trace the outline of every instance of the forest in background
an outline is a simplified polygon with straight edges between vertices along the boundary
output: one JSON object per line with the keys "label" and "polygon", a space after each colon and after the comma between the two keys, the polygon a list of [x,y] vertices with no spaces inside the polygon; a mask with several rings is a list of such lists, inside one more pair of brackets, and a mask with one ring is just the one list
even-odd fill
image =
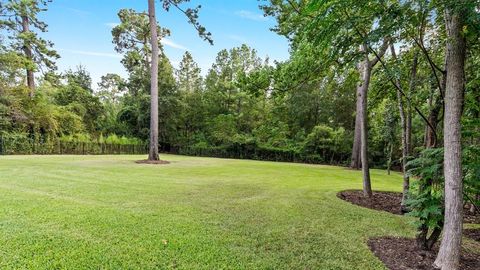
{"label": "forest in background", "polygon": [[[354,124],[356,75],[354,69],[348,69],[338,74],[333,70],[320,73],[322,77],[300,83],[292,81],[292,76],[299,76],[295,61],[283,63],[273,63],[267,58],[260,57],[254,49],[246,45],[220,51],[206,76],[202,76],[200,69],[189,52],[185,53],[178,69],[174,70],[159,41],[160,50],[159,73],[159,143],[162,151],[186,154],[324,163],[346,164],[350,156]],[[123,54],[122,63],[128,72],[128,78],[123,78],[116,74],[105,74],[95,87],[87,70],[81,66],[65,72],[57,72],[55,62],[59,55],[50,41],[42,39],[41,33],[47,30],[47,24],[37,21],[36,15],[47,6],[28,6],[30,19],[34,27],[27,37],[22,25],[4,21],[1,51],[1,87],[0,130],[5,146],[11,153],[28,151],[26,141],[34,142],[40,145],[56,145],[58,140],[69,142],[104,142],[126,144],[146,142],[149,134],[150,78],[149,74],[151,53],[149,42],[148,17],[129,9],[119,10],[118,16],[121,23],[112,30],[112,41],[117,52]],[[379,167],[385,164],[384,144],[388,141],[380,136],[384,124],[382,118],[377,116],[379,137],[375,139],[376,149],[373,156]],[[3,13],[14,14],[22,11],[4,4]],[[27,85],[26,66],[34,74],[32,86]],[[23,45],[28,41],[33,58],[28,59]],[[168,34],[168,29],[159,28],[160,38]]]}
{"label": "forest in background", "polygon": [[[403,156],[416,156],[425,148],[441,146],[445,73],[445,41],[443,17],[438,15],[436,4],[425,1],[409,1],[386,8],[378,4],[351,17],[345,16],[336,23],[345,27],[330,31],[333,24],[306,25],[312,16],[301,14],[307,2],[260,1],[265,14],[277,18],[278,26],[273,30],[291,40],[291,58],[284,62],[272,62],[258,55],[254,48],[245,45],[220,51],[205,77],[190,53],[185,53],[178,69],[173,68],[160,43],[158,72],[159,78],[159,144],[162,151],[184,154],[338,164],[360,168],[359,118],[357,97],[363,76],[369,75],[367,116],[368,120],[368,158],[374,167],[401,169]],[[150,109],[150,69],[151,49],[148,17],[134,10],[124,8],[118,12],[120,24],[112,30],[112,41],[116,51],[123,55],[121,62],[129,74],[126,79],[114,74],[105,74],[95,87],[88,72],[82,65],[64,72],[57,72],[55,61],[60,57],[51,41],[42,38],[42,33],[48,30],[48,25],[37,18],[38,13],[47,12],[47,1],[2,1],[0,64],[0,131],[4,148],[12,152],[32,152],[34,143],[41,145],[55,144],[59,141],[134,144],[146,143],[149,135]],[[469,145],[478,145],[479,122],[480,80],[477,70],[480,65],[477,28],[469,28],[470,41],[467,62],[464,110],[462,119],[464,142]],[[367,39],[374,50],[366,52],[370,58],[368,73],[362,66],[361,39]],[[380,13],[382,23],[359,35],[354,24],[364,27],[372,23]],[[168,29],[158,27],[159,40],[170,34]],[[408,152],[403,154],[402,141],[407,140]],[[309,36],[316,31],[320,33],[316,36]]]}
{"label": "forest in background", "polygon": [[[357,64],[359,56],[355,40],[339,32],[334,50],[327,50],[304,38],[298,42],[293,37],[296,28],[302,27],[301,14],[296,13],[292,7],[274,2],[263,7],[267,14],[275,16],[276,11],[289,12],[293,23],[287,24],[278,12],[279,26],[275,31],[292,39],[291,57],[287,62],[277,63],[261,57],[248,45],[221,50],[212,66],[204,77],[190,53],[186,52],[177,70],[173,68],[160,43],[159,80],[159,142],[162,150],[187,154],[340,164],[348,164],[355,155],[351,155],[355,131],[356,89],[360,76]],[[122,63],[128,72],[128,78],[123,78],[116,74],[105,74],[97,86],[93,86],[88,70],[81,66],[65,72],[56,72],[55,60],[60,57],[51,42],[42,38],[41,33],[47,30],[47,25],[37,19],[38,12],[46,12],[47,6],[40,2],[24,8],[32,29],[21,24],[22,7],[2,3],[1,10],[5,16],[15,16],[17,20],[3,20],[0,54],[1,69],[0,132],[6,146],[14,152],[16,147],[25,147],[25,140],[43,144],[60,140],[66,141],[126,143],[147,142],[149,132],[150,56],[148,17],[129,9],[119,10],[118,15],[121,24],[112,29],[112,41],[116,51],[123,55]],[[442,94],[438,89],[442,79],[445,37],[440,17],[435,17],[434,6],[416,6],[425,10],[416,13],[424,18],[413,17],[405,23],[410,28],[403,32],[396,29],[377,29],[371,34],[381,48],[380,31],[391,31],[396,45],[386,51],[382,62],[373,66],[368,98],[369,158],[375,167],[401,167],[402,149],[401,126],[408,123],[411,157],[427,146],[441,142]],[[472,44],[467,61],[464,124],[465,141],[474,142],[478,131],[479,100],[478,87],[480,80],[477,73],[479,62],[478,45]],[[399,107],[399,97],[392,78],[399,81],[405,95],[400,97],[403,109]],[[398,10],[406,14],[414,12],[414,6],[405,5]],[[169,34],[169,30],[159,27],[159,39]],[[426,124],[423,118],[428,118],[430,125]],[[357,144],[353,152],[360,152]],[[31,49],[25,51],[26,42]]]}

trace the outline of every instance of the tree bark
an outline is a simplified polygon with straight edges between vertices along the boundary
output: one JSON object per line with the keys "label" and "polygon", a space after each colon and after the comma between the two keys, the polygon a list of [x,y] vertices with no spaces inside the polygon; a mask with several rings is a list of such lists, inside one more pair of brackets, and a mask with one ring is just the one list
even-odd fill
{"label": "tree bark", "polygon": [[150,125],[150,129],[149,160],[159,160],[158,143],[158,66],[159,52],[157,31],[157,27],[155,13],[155,5],[154,0],[148,0],[148,11],[151,36],[152,57],[151,62],[151,91],[150,96],[151,100]]}
{"label": "tree bark", "polygon": [[[360,113],[361,109],[361,99],[359,98],[361,95],[361,85],[358,85],[356,91],[356,109],[355,122],[354,139],[353,143],[351,161],[350,168],[358,170],[361,166],[361,157],[360,153],[361,139],[361,117]],[[362,80],[363,76],[362,71],[360,65],[359,66],[360,79]]]}
{"label": "tree bark", "polygon": [[454,270],[459,269],[459,263],[462,239],[463,221],[463,190],[462,175],[461,152],[461,120],[465,81],[464,71],[466,52],[466,43],[462,33],[464,15],[459,8],[454,10],[450,7],[446,7],[445,12],[445,22],[447,35],[446,52],[446,71],[445,106],[444,129],[444,166],[445,188],[445,223],[443,236],[438,254],[436,259],[434,265],[444,270]]}
{"label": "tree bark", "polygon": [[[409,154],[408,151],[409,145],[408,147],[407,122],[406,115],[404,107],[404,103],[401,91],[400,92],[401,86],[400,80],[398,78],[394,81],[397,85],[397,99],[401,125],[401,133],[402,155],[402,162],[403,184],[403,191],[402,196],[401,207],[402,211],[406,211],[406,201],[408,196],[409,188],[409,178],[406,172],[406,168],[407,158]],[[397,58],[394,46],[391,43],[390,49],[393,59],[396,61]],[[416,69],[416,67],[413,68]]]}
{"label": "tree bark", "polygon": [[407,152],[409,156],[411,154],[412,146],[412,106],[410,100],[410,98],[416,87],[417,79],[418,56],[418,51],[415,51],[412,66],[410,81],[409,86],[409,90],[407,94],[408,98],[406,100],[407,107],[406,116],[407,117],[406,122],[406,132]]}
{"label": "tree bark", "polygon": [[[26,70],[27,80],[27,85],[30,90],[30,96],[33,97],[35,89],[34,72],[34,70],[30,67],[32,66],[27,66]],[[25,54],[26,58],[33,63],[33,55],[31,47],[28,41],[24,41],[23,49]],[[29,20],[28,16],[24,15],[22,17],[21,15],[22,25],[22,33],[28,33],[30,32],[29,27]]]}
{"label": "tree bark", "polygon": [[372,68],[370,61],[368,58],[368,50],[367,45],[363,45],[362,48],[363,53],[365,53],[365,58],[360,64],[361,69],[362,73],[362,79],[359,86],[360,90],[358,94],[357,99],[361,100],[360,112],[361,136],[361,161],[362,165],[363,185],[363,190],[364,196],[368,197],[372,197],[372,192],[370,176],[369,172],[368,153],[368,125],[367,98]]}
{"label": "tree bark", "polygon": [[437,129],[440,119],[439,121],[440,112],[442,108],[442,99],[439,97],[435,99],[433,92],[436,90],[432,89],[431,99],[429,103],[430,111],[428,117],[428,123],[426,124],[425,139],[425,148],[436,148],[439,144],[437,136]]}
{"label": "tree bark", "polygon": [[393,142],[389,142],[388,147],[388,152],[387,169],[387,174],[390,175],[391,173],[391,168],[393,152]]}

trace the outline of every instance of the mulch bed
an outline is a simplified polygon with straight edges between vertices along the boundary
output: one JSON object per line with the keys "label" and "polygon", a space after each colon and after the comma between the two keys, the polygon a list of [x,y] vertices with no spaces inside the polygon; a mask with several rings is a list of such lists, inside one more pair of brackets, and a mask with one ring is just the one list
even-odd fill
{"label": "mulch bed", "polygon": [[[416,244],[414,239],[399,238],[391,237],[383,237],[368,240],[368,245],[373,252],[385,265],[388,269],[395,270],[410,270],[414,269],[431,270],[435,270],[432,266],[436,257],[438,250],[438,243],[431,251],[427,251],[417,248]],[[476,270],[480,269],[480,255],[463,251],[461,255],[460,265],[460,269],[465,270]]]}
{"label": "mulch bed", "polygon": [[477,229],[464,229],[463,231],[465,236],[466,236],[476,241],[480,242],[480,228],[475,228]]}
{"label": "mulch bed", "polygon": [[362,190],[347,190],[337,193],[337,197],[341,199],[349,202],[353,204],[357,205],[371,209],[389,212],[393,214],[402,215],[400,205],[402,197],[402,194],[397,192],[373,192],[373,198],[368,198],[364,196]]}
{"label": "mulch bed", "polygon": [[[398,192],[389,192],[379,191],[373,192],[373,198],[368,198],[363,195],[363,191],[359,190],[348,190],[337,193],[337,197],[341,199],[349,202],[353,204],[371,209],[388,212],[393,214],[402,215],[403,213],[400,206],[402,197],[402,194]],[[473,214],[465,207],[464,216],[464,222],[469,223],[480,224],[480,214],[478,213]]]}
{"label": "mulch bed", "polygon": [[[430,251],[423,250],[417,247],[415,239],[389,237],[373,238],[368,241],[368,245],[372,251],[385,265],[388,269],[395,270],[411,270],[415,269],[424,270],[435,270],[432,266],[438,251],[438,244]],[[337,193],[337,197],[353,204],[371,209],[387,212],[398,215],[403,215],[400,206],[402,194],[397,192],[373,192],[373,198],[367,198],[363,196],[363,191],[359,190],[348,190]],[[480,255],[463,251],[462,253],[460,269],[465,270],[476,270],[480,269]],[[464,232],[466,236],[480,242],[480,229],[465,229]],[[476,223],[480,223],[480,214],[473,215],[465,209],[465,222]]]}
{"label": "mulch bed", "polygon": [[464,223],[467,223],[480,224],[480,213],[477,213],[473,214],[466,208],[465,207],[464,216]]}
{"label": "mulch bed", "polygon": [[167,164],[171,163],[169,161],[161,160],[137,160],[139,161],[135,161],[135,163],[140,164],[153,164],[160,165]]}

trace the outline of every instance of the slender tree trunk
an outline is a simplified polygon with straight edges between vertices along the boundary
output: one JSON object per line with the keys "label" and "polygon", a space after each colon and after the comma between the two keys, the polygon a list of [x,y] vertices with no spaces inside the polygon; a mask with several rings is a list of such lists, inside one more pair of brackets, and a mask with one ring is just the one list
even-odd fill
{"label": "slender tree trunk", "polygon": [[[445,91],[446,85],[447,75],[445,72],[442,74],[442,78],[439,87],[438,86],[441,96],[435,99],[434,95],[435,89],[432,89],[431,97],[429,102],[430,112],[428,118],[430,125],[427,124],[426,129],[426,133],[425,146],[428,148],[433,148],[439,145],[437,133],[437,129],[439,122],[439,118],[441,110],[444,109],[444,101]],[[429,126],[433,126],[433,128]],[[446,68],[446,62],[445,65]],[[432,105],[433,102],[433,107]]]}
{"label": "slender tree trunk", "polygon": [[159,49],[158,45],[157,28],[155,13],[155,5],[154,0],[148,0],[148,11],[151,36],[152,57],[151,62],[151,91],[150,96],[151,94],[150,131],[149,160],[159,160],[158,145],[158,59]]}
{"label": "slender tree trunk", "polygon": [[388,146],[388,153],[387,170],[387,174],[390,175],[391,173],[392,156],[393,154],[393,144],[391,141]]}
{"label": "slender tree trunk", "polygon": [[[34,71],[30,65],[26,69],[27,81],[27,85],[30,90],[30,96],[33,97],[35,89],[34,72]],[[26,41],[23,47],[24,52],[26,57],[29,61],[33,62],[33,55],[31,47],[28,41]],[[30,32],[29,27],[29,18],[26,16],[21,16],[22,24],[22,33],[28,33]]]}
{"label": "slender tree trunk", "polygon": [[435,102],[431,107],[430,112],[428,117],[428,121],[430,125],[426,124],[425,145],[426,148],[434,148],[438,146],[437,129],[439,118],[440,111],[442,107],[441,101],[439,98],[435,100]]}
{"label": "slender tree trunk", "polygon": [[[358,85],[356,91],[356,108],[355,123],[354,138],[352,150],[351,161],[350,168],[359,170],[361,166],[361,157],[360,153],[361,139],[361,117],[360,113],[361,109],[361,99],[359,98],[361,95],[361,85]],[[363,76],[362,71],[360,65],[359,66],[360,79],[362,80]]]}
{"label": "slender tree trunk", "polygon": [[364,196],[371,198],[373,194],[372,192],[368,159],[368,116],[367,105],[368,91],[372,70],[372,69],[381,59],[388,48],[389,38],[385,38],[379,52],[372,61],[369,58],[369,48],[366,43],[362,44],[360,50],[364,55],[365,58],[359,63],[359,70],[362,77],[358,86],[357,99],[361,101],[359,107],[357,108],[357,112],[360,116],[360,134],[361,140],[360,149],[361,163],[363,179],[363,190]]}
{"label": "slender tree trunk", "polygon": [[406,105],[407,103],[407,107],[406,116],[407,118],[406,132],[407,140],[406,138],[407,146],[407,153],[409,157],[411,155],[412,147],[412,109],[410,101],[407,100]]}
{"label": "slender tree trunk", "polygon": [[359,96],[357,96],[361,101],[360,115],[361,117],[360,121],[361,125],[361,161],[362,165],[363,185],[363,190],[364,196],[368,197],[372,197],[372,192],[370,176],[369,172],[368,153],[368,123],[367,101],[368,91],[370,80],[372,70],[370,61],[368,58],[368,50],[367,45],[363,45],[362,50],[365,54],[365,59],[361,63],[362,76],[362,80],[359,87],[360,87]]}
{"label": "slender tree trunk", "polygon": [[[402,196],[401,207],[402,211],[406,211],[406,202],[409,190],[409,178],[406,172],[406,166],[408,153],[407,122],[406,115],[404,107],[404,103],[401,91],[398,89],[401,89],[401,84],[399,79],[397,78],[395,82],[397,85],[397,99],[400,118],[401,126],[401,133],[402,155],[402,162],[403,184],[403,191]],[[390,49],[393,58],[396,62],[396,53],[393,44],[391,44]]]}
{"label": "slender tree trunk", "polygon": [[406,120],[406,130],[407,154],[409,155],[411,154],[412,146],[412,106],[410,100],[411,95],[412,95],[415,90],[417,81],[417,77],[418,57],[418,51],[416,50],[414,54],[414,56],[413,60],[410,81],[409,86],[409,90],[407,93],[408,98],[406,100],[407,109],[406,114],[407,119]]}
{"label": "slender tree trunk", "polygon": [[402,147],[402,162],[403,184],[403,188],[401,206],[402,211],[406,211],[406,202],[408,198],[408,194],[410,185],[409,178],[406,171],[406,167],[408,154],[407,129],[407,123],[406,116],[403,104],[403,100],[400,91],[397,91],[398,106],[399,108],[402,131],[401,133]]}
{"label": "slender tree trunk", "polygon": [[466,52],[466,43],[462,33],[464,15],[459,9],[453,10],[448,6],[445,11],[445,19],[447,36],[446,67],[447,76],[446,80],[445,97],[444,140],[444,165],[445,187],[445,223],[443,237],[441,242],[440,249],[434,264],[437,267],[441,267],[442,270],[454,270],[459,269],[459,263],[462,239],[463,221],[463,190],[462,175],[461,152],[461,121],[463,99],[465,82],[464,71]]}

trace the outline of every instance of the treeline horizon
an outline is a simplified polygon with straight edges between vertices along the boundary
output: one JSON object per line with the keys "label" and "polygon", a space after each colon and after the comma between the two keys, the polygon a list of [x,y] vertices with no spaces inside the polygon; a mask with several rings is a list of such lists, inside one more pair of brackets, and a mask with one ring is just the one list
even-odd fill
{"label": "treeline horizon", "polygon": [[[159,42],[159,144],[161,150],[182,154],[233,157],[317,163],[348,164],[354,111],[353,104],[356,96],[349,91],[356,86],[352,70],[337,77],[332,73],[325,85],[325,89],[318,89],[318,82],[290,85],[288,76],[282,74],[287,67],[286,63],[273,63],[258,56],[256,50],[245,44],[238,47],[219,51],[214,62],[204,77],[190,53],[186,50],[178,69],[174,69]],[[116,51],[124,56],[121,61],[128,74],[127,79],[112,73],[103,75],[95,91],[89,72],[81,65],[61,73],[56,71],[55,60],[61,56],[55,51],[52,43],[36,35],[31,42],[43,47],[48,53],[40,53],[38,58],[48,60],[47,64],[39,62],[42,72],[37,68],[33,77],[23,75],[25,57],[16,53],[5,41],[20,42],[22,29],[18,29],[18,36],[2,39],[2,57],[4,81],[2,111],[3,124],[1,134],[4,142],[10,142],[12,151],[15,145],[26,146],[21,142],[27,140],[37,143],[48,143],[58,139],[82,142],[97,141],[99,137],[115,135],[128,141],[138,139],[145,142],[149,139],[150,107],[150,54],[148,18],[131,9],[122,9],[117,13],[121,23],[112,29],[112,41]],[[169,32],[158,26],[159,41]],[[383,166],[382,154],[376,156],[378,166]],[[43,29],[37,29],[39,34],[47,29],[45,24]],[[290,91],[292,87],[301,90],[297,92]],[[304,108],[299,111],[299,104]]]}

